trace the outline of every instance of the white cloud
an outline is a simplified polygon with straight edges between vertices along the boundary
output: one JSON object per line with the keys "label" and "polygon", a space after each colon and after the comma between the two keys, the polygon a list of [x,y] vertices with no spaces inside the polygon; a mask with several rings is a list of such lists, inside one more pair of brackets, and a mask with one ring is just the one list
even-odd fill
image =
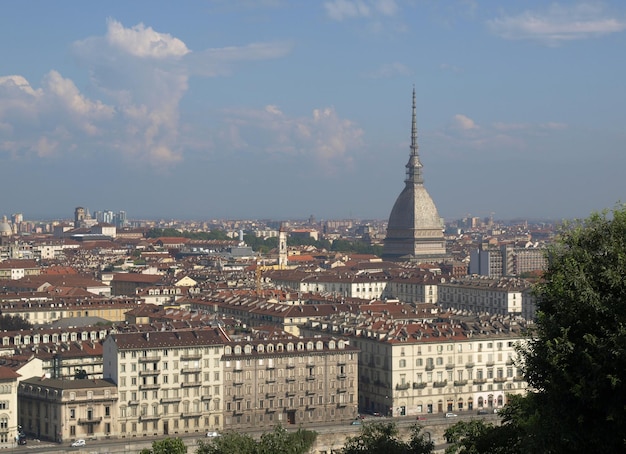
{"label": "white cloud", "polygon": [[0,126],[4,136],[0,149],[14,156],[30,153],[43,157],[56,156],[76,150],[86,153],[104,152],[115,153],[137,163],[158,165],[183,159],[181,140],[179,103],[188,90],[189,75],[213,76],[232,72],[233,64],[279,58],[291,51],[292,45],[288,43],[253,43],[239,47],[225,47],[192,52],[182,40],[140,24],[128,28],[117,21],[109,18],[105,35],[94,36],[72,43],[72,49],[78,62],[88,69],[92,85],[89,92],[92,97],[82,93],[73,81],[52,70],[43,78],[40,88],[33,88],[30,82],[20,75],[0,76]]}
{"label": "white cloud", "polygon": [[393,16],[397,14],[399,8],[395,0],[334,0],[323,3],[327,14],[332,20],[341,21],[345,19],[362,18],[368,18],[379,15],[384,16]]}
{"label": "white cloud", "polygon": [[150,27],[146,28],[143,24],[139,24],[131,28],[125,28],[120,22],[110,19],[107,22],[107,29],[106,40],[111,46],[136,57],[166,58],[175,57],[180,57],[190,52],[182,41],[167,34],[159,33],[155,31]]}
{"label": "white cloud", "polygon": [[478,127],[473,120],[466,116],[462,114],[456,114],[453,118],[453,128],[463,130],[465,131],[478,129]]}
{"label": "white cloud", "polygon": [[333,107],[314,109],[309,117],[291,118],[282,112],[277,106],[269,105],[262,110],[233,110],[226,113],[228,127],[223,129],[220,140],[227,142],[227,148],[233,147],[248,151],[255,150],[272,155],[296,156],[303,159],[311,159],[325,171],[330,174],[338,169],[337,165],[351,165],[354,153],[361,149],[363,130],[350,120],[340,118]]}
{"label": "white cloud", "polygon": [[550,45],[557,45],[561,42],[600,36],[623,31],[626,27],[626,22],[622,19],[611,17],[603,11],[601,3],[580,3],[566,6],[558,4],[553,4],[545,11],[526,11],[516,16],[504,16],[487,21],[488,28],[495,34],[507,39],[528,39],[538,41]]}

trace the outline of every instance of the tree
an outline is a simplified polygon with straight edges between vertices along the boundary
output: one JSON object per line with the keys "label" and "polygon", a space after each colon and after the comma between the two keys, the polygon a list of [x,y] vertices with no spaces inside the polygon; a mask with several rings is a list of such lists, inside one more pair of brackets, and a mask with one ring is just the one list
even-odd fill
{"label": "tree", "polygon": [[272,431],[262,434],[258,441],[254,440],[250,435],[244,433],[234,432],[229,432],[208,441],[199,440],[196,454],[230,454],[234,453],[241,454],[305,454],[310,450],[316,439],[318,433],[300,428],[294,432],[288,432],[280,425],[276,425]]}
{"label": "tree", "polygon": [[342,454],[357,454],[361,453],[374,454],[429,454],[433,452],[434,448],[433,442],[427,439],[425,435],[421,433],[421,426],[417,425],[412,426],[411,431],[411,436],[409,442],[405,442],[399,438],[399,432],[395,423],[379,422],[367,423],[361,426],[360,434],[356,436],[348,438],[343,449],[341,451]]}
{"label": "tree", "polygon": [[88,374],[86,370],[77,368],[74,373],[74,379],[86,379],[88,378]]}
{"label": "tree", "polygon": [[0,317],[0,330],[13,331],[25,329],[32,329],[32,324],[18,315],[2,314]]}
{"label": "tree", "polygon": [[[523,373],[532,391],[522,397],[512,397],[502,413],[503,428],[470,432],[456,438],[457,442],[469,442],[473,436],[474,443],[466,445],[476,449],[459,452],[556,453],[621,452],[626,450],[626,282],[626,208],[623,204],[610,211],[592,214],[589,218],[565,224],[562,228],[557,242],[547,250],[548,265],[543,278],[535,287],[537,299],[537,321],[527,344],[520,349]],[[501,435],[499,451],[485,449],[483,443],[487,438],[496,439]]]}
{"label": "tree", "polygon": [[187,448],[181,438],[171,438],[169,437],[162,440],[157,440],[152,443],[152,449],[143,449],[140,454],[187,454]]}

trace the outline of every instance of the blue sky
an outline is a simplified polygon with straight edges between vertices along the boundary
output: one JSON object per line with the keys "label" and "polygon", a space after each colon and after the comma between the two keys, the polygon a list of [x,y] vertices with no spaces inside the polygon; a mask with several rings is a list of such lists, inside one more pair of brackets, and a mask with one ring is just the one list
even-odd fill
{"label": "blue sky", "polygon": [[75,205],[95,210],[126,210],[130,218],[318,218],[386,219],[403,184],[410,140],[412,89],[416,88],[419,146],[426,186],[442,216],[449,220],[467,215],[561,219],[581,216],[625,202],[626,130],[626,3],[621,1],[512,2],[472,0],[257,0],[57,2],[24,1],[3,3],[0,26],[0,179],[3,189],[0,214],[24,213],[25,219],[71,217]]}

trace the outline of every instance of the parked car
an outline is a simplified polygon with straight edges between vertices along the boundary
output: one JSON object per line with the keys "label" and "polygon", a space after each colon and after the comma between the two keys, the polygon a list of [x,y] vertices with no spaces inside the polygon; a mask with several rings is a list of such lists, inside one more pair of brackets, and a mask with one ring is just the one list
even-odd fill
{"label": "parked car", "polygon": [[205,436],[211,438],[218,437],[221,435],[218,432],[214,431],[207,431]]}
{"label": "parked car", "polygon": [[489,413],[486,409],[479,409],[477,412],[478,415],[485,415]]}
{"label": "parked car", "polygon": [[450,412],[447,412],[445,415],[446,418],[450,418],[457,417],[458,415],[454,413]]}
{"label": "parked car", "polygon": [[71,443],[71,447],[82,447],[86,445],[86,443],[84,439],[78,439]]}
{"label": "parked car", "polygon": [[362,421],[360,419],[356,419],[351,422],[351,425],[362,425]]}

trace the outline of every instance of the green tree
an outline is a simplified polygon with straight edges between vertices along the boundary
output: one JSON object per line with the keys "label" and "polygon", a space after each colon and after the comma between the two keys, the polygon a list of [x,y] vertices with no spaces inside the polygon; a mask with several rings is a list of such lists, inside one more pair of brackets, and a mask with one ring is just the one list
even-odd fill
{"label": "green tree", "polygon": [[341,451],[342,454],[357,454],[361,453],[374,454],[429,454],[433,452],[434,448],[434,444],[425,435],[421,433],[421,426],[417,425],[412,426],[411,431],[411,436],[409,442],[405,442],[399,438],[399,432],[397,426],[394,422],[376,422],[372,423],[367,423],[361,426],[360,434],[347,439],[344,447]]}
{"label": "green tree", "polygon": [[18,315],[2,314],[0,317],[0,330],[5,330],[10,331],[26,329],[31,329],[33,328],[32,324]]}
{"label": "green tree", "polygon": [[143,449],[140,454],[186,454],[188,449],[181,438],[171,438],[169,437],[162,440],[157,440],[152,443],[152,449]]}
{"label": "green tree", "polygon": [[[537,320],[527,345],[520,350],[524,375],[532,391],[522,397],[513,397],[502,413],[503,429],[457,432],[456,440],[461,452],[556,453],[626,452],[626,272],[626,207],[622,205],[610,211],[592,214],[589,218],[565,224],[560,230],[558,240],[547,251],[548,264],[543,279],[535,287],[537,299]],[[501,441],[500,451],[485,448],[484,441],[489,438]]]}
{"label": "green tree", "polygon": [[76,370],[75,368],[74,379],[86,379],[88,378],[88,374],[86,370],[77,368]]}
{"label": "green tree", "polygon": [[221,436],[213,438],[207,441],[199,440],[196,454],[303,454],[308,453],[315,441],[317,436],[316,432],[300,428],[294,432],[288,432],[281,425],[277,425],[271,432],[267,432],[261,435],[260,439],[256,441],[248,434],[236,432],[230,432],[226,433]]}

